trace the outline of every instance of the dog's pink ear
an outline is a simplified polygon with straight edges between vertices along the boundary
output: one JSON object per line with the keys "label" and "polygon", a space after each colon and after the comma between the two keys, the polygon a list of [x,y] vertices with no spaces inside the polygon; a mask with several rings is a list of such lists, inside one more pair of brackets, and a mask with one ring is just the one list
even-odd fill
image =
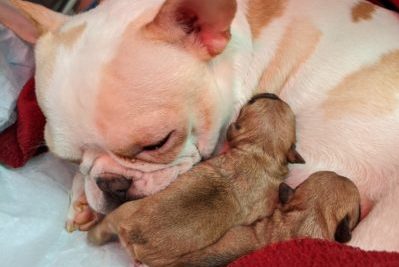
{"label": "dog's pink ear", "polygon": [[186,48],[195,52],[203,59],[209,59],[223,52],[231,38],[230,29],[231,24],[236,12],[237,6],[236,0],[167,0],[163,5],[153,21],[146,27],[155,34],[155,36],[173,43],[181,44]]}
{"label": "dog's pink ear", "polygon": [[26,1],[18,0],[11,0],[12,6],[10,6],[4,3],[0,3],[0,22],[13,31],[22,39],[30,43],[35,43],[37,39],[40,35],[50,31],[54,31],[60,27],[65,21],[67,17],[59,13],[53,11],[43,6]]}
{"label": "dog's pink ear", "polygon": [[287,156],[287,160],[289,163],[298,164],[304,164],[306,163],[302,156],[296,151],[296,148],[293,144],[289,151]]}

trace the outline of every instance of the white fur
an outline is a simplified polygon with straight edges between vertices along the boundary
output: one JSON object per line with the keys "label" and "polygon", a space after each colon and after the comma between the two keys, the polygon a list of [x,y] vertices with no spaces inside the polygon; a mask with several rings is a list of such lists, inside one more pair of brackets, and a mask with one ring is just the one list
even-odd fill
{"label": "white fur", "polygon": [[[58,49],[54,74],[50,78],[38,70],[38,93],[44,97],[40,102],[48,121],[46,129],[46,140],[53,152],[64,158],[83,159],[82,169],[86,176],[86,191],[90,203],[96,210],[104,211],[104,201],[93,179],[102,173],[112,172],[124,175],[134,180],[140,192],[150,194],[162,189],[180,173],[188,169],[203,157],[208,157],[215,147],[221,133],[256,89],[260,76],[275,55],[279,42],[288,26],[295,22],[305,20],[315,26],[321,33],[320,41],[311,56],[284,85],[280,96],[289,103],[297,115],[298,149],[308,163],[304,166],[294,166],[288,182],[295,185],[301,182],[311,173],[318,170],[331,170],[350,177],[359,187],[363,197],[376,203],[369,216],[356,228],[352,244],[367,249],[382,249],[399,251],[399,229],[396,225],[399,213],[395,207],[399,186],[399,157],[397,151],[399,131],[399,110],[389,115],[372,117],[349,113],[336,120],[325,119],[321,105],[327,97],[327,93],[347,75],[368,64],[374,63],[384,54],[399,48],[399,21],[397,16],[378,8],[373,20],[351,23],[350,9],[358,0],[291,0],[281,17],[274,19],[262,32],[257,40],[253,42],[249,25],[245,15],[248,0],[239,0],[237,13],[232,25],[232,40],[224,53],[206,64],[180,49],[172,49],[170,44],[156,45],[148,43],[138,35],[132,42],[132,62],[138,62],[132,71],[135,79],[126,84],[129,93],[116,104],[114,114],[120,114],[120,119],[113,122],[117,131],[105,138],[94,125],[94,117],[97,111],[95,104],[103,67],[117,52],[121,37],[128,24],[133,21],[140,27],[153,18],[163,1],[159,0],[120,0],[105,2],[93,11],[69,19],[62,28],[66,29],[86,22],[87,28],[72,50]],[[123,145],[128,132],[133,131],[137,136],[163,132],[166,126],[180,127],[182,123],[189,126],[189,132],[185,147],[173,161],[166,164],[149,165],[143,161],[129,162],[119,159],[108,151],[109,140],[114,138]],[[168,121],[163,120],[156,114],[146,117],[151,110],[157,110],[162,114],[161,105],[181,96],[184,91],[184,97],[178,113]],[[210,115],[199,112],[200,106],[195,105],[200,96],[206,97],[215,109]],[[40,39],[37,46],[38,66],[48,40],[49,34]],[[142,133],[132,126],[136,120],[151,125]],[[210,116],[214,125],[206,132],[201,123],[205,116]],[[142,105],[143,111],[128,115],[129,105]],[[114,66],[124,72],[125,65]],[[185,118],[183,123],[177,118]]]}

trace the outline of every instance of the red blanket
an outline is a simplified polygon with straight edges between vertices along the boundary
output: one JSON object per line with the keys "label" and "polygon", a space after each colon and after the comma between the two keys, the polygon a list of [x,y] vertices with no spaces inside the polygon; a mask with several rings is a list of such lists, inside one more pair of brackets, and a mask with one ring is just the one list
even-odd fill
{"label": "red blanket", "polygon": [[232,263],[227,267],[261,267],[265,266],[278,267],[292,267],[296,266],[305,267],[382,267],[399,267],[399,253],[375,252],[366,252],[359,249],[336,243],[320,240],[304,239],[302,240],[295,240],[271,245],[261,250],[243,257]]}
{"label": "red blanket", "polygon": [[0,153],[0,162],[11,167],[15,168],[23,166],[30,158],[43,149],[44,140],[43,137],[43,132],[45,121],[45,119],[37,103],[35,93],[34,80],[32,79],[27,82],[19,96],[17,103],[17,110],[18,118],[16,122],[0,134],[0,142],[1,146]]}

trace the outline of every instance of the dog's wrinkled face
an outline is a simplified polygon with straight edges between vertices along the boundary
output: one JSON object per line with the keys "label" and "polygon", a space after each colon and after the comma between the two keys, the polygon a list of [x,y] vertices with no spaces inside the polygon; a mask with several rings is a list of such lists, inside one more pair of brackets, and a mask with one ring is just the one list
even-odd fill
{"label": "dog's wrinkled face", "polygon": [[[62,158],[83,162],[81,166],[82,172],[91,177],[94,183],[99,176],[119,175],[133,180],[130,192],[134,195],[147,195],[163,188],[180,173],[188,169],[203,157],[208,157],[214,149],[221,129],[230,119],[233,97],[221,91],[213,77],[209,61],[223,51],[230,38],[230,26],[236,10],[236,1],[219,1],[215,5],[212,1],[178,0],[120,0],[104,2],[92,11],[72,17],[64,16],[27,2],[15,1],[16,5],[31,17],[40,27],[42,34],[36,45],[37,72],[36,77],[38,101],[47,119],[45,138],[50,150]],[[87,183],[86,188],[90,204],[97,210],[104,210],[103,204],[93,203],[102,196],[95,185]]]}

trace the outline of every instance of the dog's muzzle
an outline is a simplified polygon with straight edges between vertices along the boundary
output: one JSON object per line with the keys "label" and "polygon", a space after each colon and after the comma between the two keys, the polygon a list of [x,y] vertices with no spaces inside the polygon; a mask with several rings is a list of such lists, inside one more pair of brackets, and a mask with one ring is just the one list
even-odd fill
{"label": "dog's muzzle", "polygon": [[201,157],[197,148],[194,145],[188,152],[180,156],[173,162],[169,164],[159,164],[149,163],[138,160],[127,162],[116,157],[112,154],[100,149],[94,149],[86,150],[80,167],[80,171],[85,178],[85,192],[90,206],[96,211],[105,215],[126,201],[135,200],[154,194],[167,187],[178,175],[187,171],[196,163],[200,161]]}

